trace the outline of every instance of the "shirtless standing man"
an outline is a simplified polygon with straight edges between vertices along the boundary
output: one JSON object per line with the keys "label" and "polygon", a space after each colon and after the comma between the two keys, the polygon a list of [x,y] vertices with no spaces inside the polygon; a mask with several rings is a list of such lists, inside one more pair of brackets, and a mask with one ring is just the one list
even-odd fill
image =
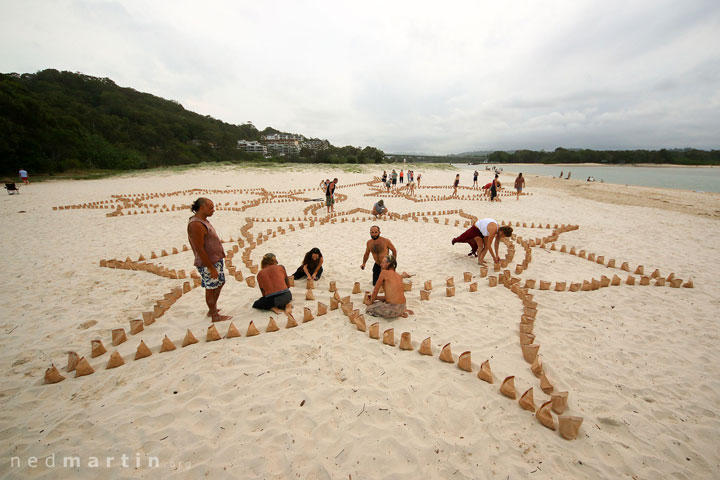
{"label": "shirtless standing man", "polygon": [[[404,293],[404,287],[401,275],[396,272],[397,263],[393,256],[387,255],[382,259],[381,266],[382,270],[377,283],[370,298],[369,303],[366,309],[366,313],[370,315],[386,318],[406,317],[414,312],[406,309],[406,299]],[[381,288],[385,291],[385,296],[379,296],[378,294]]]}
{"label": "shirtless standing man", "polygon": [[205,292],[206,303],[209,309],[207,315],[211,317],[213,322],[229,320],[231,316],[220,315],[217,303],[221,290],[225,283],[223,267],[223,261],[225,254],[222,244],[214,228],[207,219],[214,214],[214,203],[209,199],[201,197],[194,202],[191,208],[194,214],[189,220],[187,229],[189,242],[195,255],[194,264],[200,274]]}
{"label": "shirtless standing man", "polygon": [[292,295],[289,289],[288,277],[284,266],[278,264],[275,254],[269,253],[264,255],[261,261],[261,269],[257,276],[257,282],[263,296],[253,303],[253,308],[267,310],[271,310],[277,314],[281,314],[292,300]]}
{"label": "shirtless standing man", "polygon": [[360,268],[364,270],[365,266],[371,252],[375,263],[373,267],[373,285],[376,285],[382,269],[381,264],[384,258],[388,255],[388,251],[392,251],[392,255],[396,263],[397,254],[397,250],[389,239],[380,236],[380,230],[378,226],[372,226],[370,232],[371,240],[367,240],[366,249],[363,259],[363,262]]}

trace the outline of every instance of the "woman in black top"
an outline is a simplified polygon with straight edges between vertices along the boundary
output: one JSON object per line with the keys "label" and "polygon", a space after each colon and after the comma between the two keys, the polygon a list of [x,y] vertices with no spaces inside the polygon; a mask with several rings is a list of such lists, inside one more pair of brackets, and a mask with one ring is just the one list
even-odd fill
{"label": "woman in black top", "polygon": [[322,266],[323,264],[323,257],[321,251],[316,247],[305,254],[302,264],[293,275],[293,279],[300,279],[306,277],[317,280],[321,277],[323,270]]}

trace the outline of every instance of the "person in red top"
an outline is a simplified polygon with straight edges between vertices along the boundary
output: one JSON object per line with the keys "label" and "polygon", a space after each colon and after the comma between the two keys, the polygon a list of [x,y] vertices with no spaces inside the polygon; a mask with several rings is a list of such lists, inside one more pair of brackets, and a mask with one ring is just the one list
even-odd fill
{"label": "person in red top", "polygon": [[404,173],[402,169],[399,174],[399,180],[401,184],[403,183],[404,175]]}
{"label": "person in red top", "polygon": [[214,214],[214,203],[209,199],[200,197],[190,206],[194,214],[189,220],[187,229],[189,242],[195,255],[194,264],[201,276],[202,285],[205,289],[205,296],[208,309],[207,316],[211,317],[213,322],[229,320],[231,316],[221,315],[217,303],[221,290],[225,283],[225,278],[223,269],[225,253],[221,242],[214,228],[207,219]]}

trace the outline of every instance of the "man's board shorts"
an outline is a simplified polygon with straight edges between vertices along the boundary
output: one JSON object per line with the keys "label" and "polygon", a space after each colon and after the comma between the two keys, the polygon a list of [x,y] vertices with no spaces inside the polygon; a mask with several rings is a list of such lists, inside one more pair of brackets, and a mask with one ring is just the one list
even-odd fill
{"label": "man's board shorts", "polygon": [[402,315],[406,308],[406,304],[392,304],[382,301],[376,301],[372,304],[367,306],[366,313],[373,316],[385,318],[396,318]]}
{"label": "man's board shorts", "polygon": [[518,193],[522,192],[523,189],[521,187],[517,187],[516,190]]}
{"label": "man's board shorts", "polygon": [[326,196],[326,206],[330,206],[334,205],[334,197],[332,196]]}
{"label": "man's board shorts", "polygon": [[209,289],[216,289],[224,285],[225,281],[225,277],[223,269],[224,261],[221,259],[213,265],[218,272],[218,278],[214,279],[211,276],[209,268],[204,266],[196,267],[201,277],[202,283],[202,287]]}

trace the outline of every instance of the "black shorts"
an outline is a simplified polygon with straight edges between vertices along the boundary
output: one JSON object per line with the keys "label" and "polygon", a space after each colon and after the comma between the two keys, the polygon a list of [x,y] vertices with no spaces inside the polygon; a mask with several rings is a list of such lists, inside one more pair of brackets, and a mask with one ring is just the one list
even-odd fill
{"label": "black shorts", "polygon": [[375,285],[376,284],[379,277],[382,269],[380,265],[381,264],[375,263],[373,267],[373,285]]}
{"label": "black shorts", "polygon": [[[296,272],[292,275],[294,279],[298,279],[305,278],[306,276],[302,266],[301,266],[295,271]],[[317,273],[318,280],[321,276],[323,271],[323,267],[320,267]]]}
{"label": "black shorts", "polygon": [[292,301],[292,295],[290,291],[287,291],[280,294],[261,297],[261,298],[254,302],[253,308],[264,310],[269,310],[275,308],[284,309],[286,305]]}

